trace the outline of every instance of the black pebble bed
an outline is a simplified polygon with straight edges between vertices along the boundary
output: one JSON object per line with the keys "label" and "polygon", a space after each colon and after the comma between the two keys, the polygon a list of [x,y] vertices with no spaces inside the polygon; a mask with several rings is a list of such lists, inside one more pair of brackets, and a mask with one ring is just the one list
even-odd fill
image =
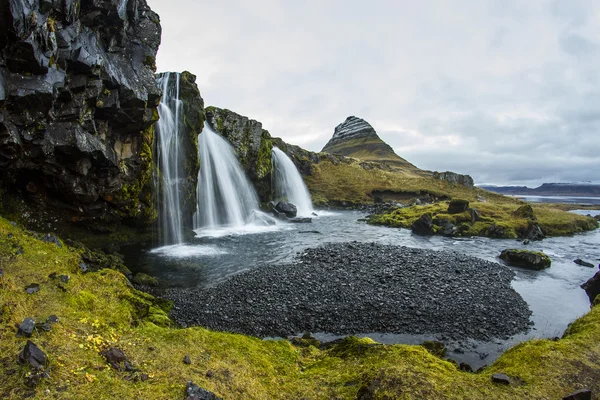
{"label": "black pebble bed", "polygon": [[216,286],[201,290],[169,289],[164,296],[176,303],[171,316],[183,326],[199,325],[215,330],[234,332],[263,337],[284,337],[305,332],[319,332],[341,335],[368,333],[431,334],[453,339],[489,340],[493,338],[504,338],[527,330],[531,313],[526,303],[510,285],[515,273],[505,266],[461,254],[370,243],[351,242],[325,245],[303,251],[292,264],[263,266],[235,276]]}

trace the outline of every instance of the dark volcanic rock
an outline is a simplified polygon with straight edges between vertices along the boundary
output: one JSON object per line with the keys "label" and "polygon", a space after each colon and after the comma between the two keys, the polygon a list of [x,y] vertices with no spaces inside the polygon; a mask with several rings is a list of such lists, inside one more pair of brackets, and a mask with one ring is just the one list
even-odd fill
{"label": "dark volcanic rock", "polygon": [[412,232],[421,235],[433,235],[434,233],[433,226],[433,222],[432,218],[429,213],[424,214],[412,224],[411,228]]}
{"label": "dark volcanic rock", "polygon": [[160,41],[161,30],[158,16],[150,10],[145,0],[125,1],[115,0],[93,1],[31,1],[9,0],[3,3],[0,15],[0,164],[2,168],[0,187],[9,189],[4,193],[24,202],[7,202],[3,207],[16,207],[13,212],[29,215],[24,222],[35,227],[59,226],[66,220],[98,230],[116,230],[123,219],[133,222],[151,222],[152,210],[148,175],[151,170],[151,154],[147,151],[153,140],[153,124],[157,118],[156,108],[161,94],[154,77],[155,57]]}
{"label": "dark volcanic rock", "polygon": [[588,262],[580,259],[575,259],[574,262],[576,264],[587,267],[594,268],[594,264]]}
{"label": "dark volcanic rock", "polygon": [[289,220],[289,222],[294,223],[310,223],[312,222],[312,218],[308,217],[297,217]]}
{"label": "dark volcanic rock", "polygon": [[186,390],[187,400],[222,400],[213,393],[207,390],[202,388],[195,384],[191,381],[187,381]]}
{"label": "dark volcanic rock", "polygon": [[40,285],[36,283],[33,283],[25,287],[26,292],[29,294],[33,294],[39,292],[40,288]]}
{"label": "dark volcanic rock", "polygon": [[600,272],[597,272],[594,276],[580,286],[580,287],[584,289],[589,298],[590,302],[592,303],[596,297],[600,294]]}
{"label": "dark volcanic rock", "polygon": [[509,265],[521,267],[536,270],[541,270],[550,267],[551,261],[549,257],[543,253],[534,251],[511,249],[504,249],[501,253],[499,257]]}
{"label": "dark volcanic rock", "polygon": [[509,377],[505,374],[498,373],[492,375],[492,381],[495,383],[497,383],[505,385],[510,385],[511,381],[510,377]]}
{"label": "dark volcanic rock", "polygon": [[297,214],[297,209],[296,205],[293,204],[288,202],[278,202],[275,207],[275,210],[281,213],[283,213],[289,218],[295,218]]}
{"label": "dark volcanic rock", "polygon": [[460,199],[452,199],[449,204],[447,212],[449,214],[453,214],[462,213],[468,210],[469,208],[469,201]]}
{"label": "dark volcanic rock", "polygon": [[578,391],[577,391],[570,394],[562,398],[564,399],[561,400],[591,400],[592,398],[592,394],[591,390],[587,389],[583,389]]}
{"label": "dark volcanic rock", "polygon": [[509,286],[515,272],[504,266],[456,253],[433,251],[372,243],[353,243],[331,244],[306,250],[290,265],[261,266],[246,273],[236,275],[219,285],[206,289],[189,290],[169,289],[164,296],[175,303],[171,316],[179,323],[260,336],[286,336],[307,332],[324,332],[340,335],[370,332],[424,334],[444,334],[450,338],[473,338],[483,340],[523,332],[528,326],[530,312],[525,301]]}
{"label": "dark volcanic rock", "polygon": [[47,361],[47,357],[45,353],[31,341],[29,339],[26,344],[22,350],[19,355],[19,362],[25,364],[29,364],[33,368],[38,369],[42,368],[46,365]]}
{"label": "dark volcanic rock", "polygon": [[118,348],[113,347],[105,349],[100,354],[105,357],[106,361],[115,369],[119,371],[127,370],[131,370],[129,361],[122,350]]}
{"label": "dark volcanic rock", "polygon": [[17,333],[18,336],[31,337],[36,326],[35,320],[32,318],[25,318],[21,324],[19,326]]}

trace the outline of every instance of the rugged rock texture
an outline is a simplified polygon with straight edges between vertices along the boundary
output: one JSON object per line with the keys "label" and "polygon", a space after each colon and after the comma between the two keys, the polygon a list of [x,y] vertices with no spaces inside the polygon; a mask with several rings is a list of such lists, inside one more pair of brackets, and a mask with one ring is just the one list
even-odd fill
{"label": "rugged rock texture", "polygon": [[350,116],[342,123],[335,128],[333,136],[321,151],[332,154],[337,154],[369,161],[375,161],[385,163],[397,167],[412,169],[416,169],[416,167],[397,155],[390,146],[380,139],[373,127],[363,119],[354,116]]}
{"label": "rugged rock texture", "polygon": [[440,172],[434,171],[431,175],[436,179],[440,179],[452,184],[456,184],[464,186],[470,188],[474,188],[474,182],[471,176],[467,175],[463,175],[448,171],[444,172]]}
{"label": "rugged rock texture", "polygon": [[147,5],[145,0],[97,0],[91,1],[63,0],[10,0],[2,2],[0,13],[0,163],[1,169],[0,188],[4,189],[4,212],[22,216],[28,225],[49,227],[67,221],[100,231],[115,231],[123,221],[150,223],[155,216],[149,185],[151,176],[153,124],[158,118],[156,109],[161,94],[154,77],[155,57],[160,41],[161,30],[158,17]]}
{"label": "rugged rock texture", "polygon": [[551,266],[551,260],[545,253],[540,252],[512,249],[506,249],[501,252],[499,257],[507,263],[507,264],[520,267],[536,270],[542,270]]}
{"label": "rugged rock texture", "polygon": [[[196,76],[187,71],[180,73],[162,73],[157,75],[158,80],[161,84],[170,74],[167,85],[167,90],[174,94],[178,89],[180,102],[181,100],[179,146],[181,153],[182,164],[178,175],[182,178],[182,193],[180,193],[182,220],[185,228],[192,229],[193,215],[196,209],[196,190],[200,165],[198,153],[198,136],[202,131],[205,122],[204,103],[196,83]],[[160,179],[160,171],[156,170],[155,178]],[[155,141],[154,154],[158,154]]]}

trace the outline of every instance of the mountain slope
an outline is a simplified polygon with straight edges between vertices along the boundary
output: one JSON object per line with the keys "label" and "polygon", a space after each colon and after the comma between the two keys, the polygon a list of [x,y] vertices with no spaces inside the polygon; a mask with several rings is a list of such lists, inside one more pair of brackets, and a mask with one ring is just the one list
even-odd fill
{"label": "mountain slope", "polygon": [[369,123],[362,119],[354,116],[350,116],[342,123],[335,128],[333,136],[325,146],[322,151],[332,154],[338,154],[367,161],[374,161],[384,163],[394,167],[410,169],[417,169],[416,167],[396,154],[391,147],[380,138],[374,129]]}

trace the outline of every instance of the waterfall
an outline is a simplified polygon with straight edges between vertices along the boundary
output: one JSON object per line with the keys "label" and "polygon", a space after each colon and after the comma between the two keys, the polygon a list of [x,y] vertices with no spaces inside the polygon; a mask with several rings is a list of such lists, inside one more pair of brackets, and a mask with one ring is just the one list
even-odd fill
{"label": "waterfall", "polygon": [[273,147],[272,152],[272,156],[273,172],[272,177],[275,201],[287,201],[296,205],[299,216],[309,216],[313,213],[313,208],[309,192],[300,174],[291,159],[282,151],[278,147]]}
{"label": "waterfall", "polygon": [[158,110],[160,118],[157,124],[157,132],[155,140],[155,150],[157,167],[154,176],[155,187],[158,192],[158,226],[162,236],[162,245],[183,243],[182,221],[180,195],[182,181],[180,177],[182,168],[180,156],[180,127],[182,103],[179,99],[179,73],[166,73],[157,79],[162,88],[163,95]]}
{"label": "waterfall", "polygon": [[257,218],[258,198],[251,184],[245,175],[229,142],[213,131],[206,123],[204,128],[199,136],[198,143],[200,162],[200,169],[198,177],[197,196],[197,210],[195,218],[195,228],[210,229],[221,227],[240,227],[250,223],[255,223]]}

